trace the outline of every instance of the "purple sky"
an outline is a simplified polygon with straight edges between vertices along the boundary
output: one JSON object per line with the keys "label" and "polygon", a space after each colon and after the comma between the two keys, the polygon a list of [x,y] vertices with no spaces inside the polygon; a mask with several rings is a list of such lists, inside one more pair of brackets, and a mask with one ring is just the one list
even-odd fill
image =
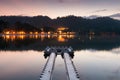
{"label": "purple sky", "polygon": [[55,18],[59,16],[73,15],[80,16],[84,16],[97,15],[106,16],[118,13],[120,13],[120,0],[0,0],[0,15],[16,15],[29,16],[44,15],[48,16],[52,18]]}

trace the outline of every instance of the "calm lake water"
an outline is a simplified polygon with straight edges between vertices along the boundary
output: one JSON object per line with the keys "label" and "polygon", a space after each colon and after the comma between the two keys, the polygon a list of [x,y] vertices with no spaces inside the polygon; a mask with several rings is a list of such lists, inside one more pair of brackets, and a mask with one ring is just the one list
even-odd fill
{"label": "calm lake water", "polygon": [[[77,70],[80,76],[81,80],[120,80],[120,37],[118,36],[76,36],[78,37],[71,35],[67,36],[63,35],[65,36],[36,36],[34,35],[30,36],[32,37],[23,35],[21,36],[12,36],[14,35],[8,36],[1,36],[0,39],[0,80],[39,80],[39,77],[45,64],[47,60],[47,58],[45,59],[43,55],[44,55],[43,49],[48,45],[51,46],[71,46],[74,48],[75,52],[74,54],[75,54],[74,58],[72,59]],[[55,66],[53,74],[53,80],[67,80],[66,72],[64,62],[60,55],[58,55],[55,62]]]}

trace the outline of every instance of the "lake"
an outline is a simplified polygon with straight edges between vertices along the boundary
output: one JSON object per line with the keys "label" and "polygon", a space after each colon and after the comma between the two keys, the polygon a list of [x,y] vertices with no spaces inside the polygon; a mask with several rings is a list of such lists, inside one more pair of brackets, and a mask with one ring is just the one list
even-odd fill
{"label": "lake", "polygon": [[[77,70],[80,76],[81,80],[120,80],[120,37],[118,36],[113,35],[107,36],[109,35],[95,36],[91,36],[85,35],[85,36],[65,35],[54,36],[48,35],[1,35],[0,40],[0,80],[39,80],[39,77],[42,71],[47,60],[47,58],[44,58],[44,54],[43,50],[44,50],[46,46],[72,46],[75,51],[74,55],[75,55],[73,59],[72,59]],[[65,80],[67,79],[65,66],[64,61],[61,57],[62,56],[58,55],[55,62],[55,65],[52,78],[54,80]]]}

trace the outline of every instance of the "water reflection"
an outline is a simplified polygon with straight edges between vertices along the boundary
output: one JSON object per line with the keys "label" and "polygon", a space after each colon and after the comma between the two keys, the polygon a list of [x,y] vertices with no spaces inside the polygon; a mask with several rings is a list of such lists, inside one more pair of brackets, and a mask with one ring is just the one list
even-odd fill
{"label": "water reflection", "polygon": [[[110,51],[104,50],[99,51],[97,50],[92,50],[94,49],[87,50],[75,51],[75,55],[73,59],[72,59],[77,70],[77,71],[80,75],[81,80],[120,80],[120,54],[114,54],[116,53],[112,51],[116,51],[120,52],[118,47],[117,49],[109,50]],[[44,56],[43,52],[36,51],[30,50],[28,51],[0,51],[0,80],[38,80],[41,72],[42,72],[44,66],[47,60],[48,59],[44,59],[43,54]],[[53,75],[54,80],[66,80],[66,69],[64,64],[64,60],[62,59],[60,55],[58,55],[56,60]]]}
{"label": "water reflection", "polygon": [[59,43],[60,42],[64,42],[68,40],[64,40],[66,39],[61,36],[63,35],[59,35],[58,38]]}
{"label": "water reflection", "polygon": [[75,52],[75,56],[73,60],[77,70],[79,72],[81,79],[82,80],[120,80],[120,61],[119,63],[120,59],[120,54],[116,54],[110,50],[111,51],[100,50],[102,51],[92,50],[80,50],[82,51],[77,51]]}
{"label": "water reflection", "polygon": [[23,39],[27,36],[23,35],[2,35],[3,39],[6,41],[15,41],[16,39],[25,40]]}
{"label": "water reflection", "polygon": [[73,50],[91,49],[104,50],[102,49],[107,50],[108,50],[119,47],[120,45],[120,37],[118,36],[102,36],[86,35],[82,36],[84,35],[75,36],[77,35],[45,35],[33,34],[35,35],[31,34],[27,34],[25,35],[1,35],[0,40],[0,50],[32,50],[30,49],[35,50],[41,50],[45,49],[46,46],[71,46],[75,49]]}
{"label": "water reflection", "polygon": [[46,63],[46,61],[43,56],[43,52],[33,51],[34,50],[31,50],[27,51],[0,51],[0,80],[38,80],[40,75],[40,73],[41,73],[45,63]]}

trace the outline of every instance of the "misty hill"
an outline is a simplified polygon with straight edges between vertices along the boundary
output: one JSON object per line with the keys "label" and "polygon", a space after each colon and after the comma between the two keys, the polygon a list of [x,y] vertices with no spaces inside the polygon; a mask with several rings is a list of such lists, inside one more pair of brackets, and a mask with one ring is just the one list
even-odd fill
{"label": "misty hill", "polygon": [[[3,27],[7,27],[11,25],[15,25],[16,22],[19,22],[25,24],[30,24],[28,25],[33,26],[37,28],[38,29],[40,29],[42,27],[51,27],[56,28],[60,26],[64,26],[69,28],[72,31],[83,33],[87,33],[93,31],[96,33],[105,32],[110,32],[108,33],[114,32],[120,34],[120,21],[118,20],[113,19],[108,17],[100,17],[93,19],[88,19],[80,17],[73,16],[59,17],[55,19],[52,19],[46,16],[38,16],[32,17],[16,16],[1,16],[0,19],[1,20],[0,25],[0,29],[3,29]],[[26,28],[27,30],[27,25]]]}

